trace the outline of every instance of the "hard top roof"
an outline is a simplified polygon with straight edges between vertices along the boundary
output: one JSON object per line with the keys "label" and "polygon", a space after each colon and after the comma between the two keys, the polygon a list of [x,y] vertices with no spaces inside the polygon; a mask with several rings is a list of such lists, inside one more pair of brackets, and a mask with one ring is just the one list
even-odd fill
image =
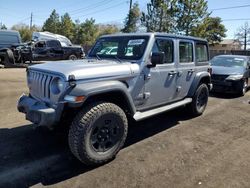
{"label": "hard top roof", "polygon": [[149,36],[166,37],[177,38],[191,40],[196,40],[200,41],[207,42],[207,40],[201,38],[190,36],[178,35],[166,33],[153,32],[150,32],[146,33],[119,33],[107,35],[100,36],[102,37],[100,38],[105,37],[111,37],[128,36]]}
{"label": "hard top roof", "polygon": [[12,30],[1,30],[0,28],[0,32],[3,33],[20,33],[18,31]]}

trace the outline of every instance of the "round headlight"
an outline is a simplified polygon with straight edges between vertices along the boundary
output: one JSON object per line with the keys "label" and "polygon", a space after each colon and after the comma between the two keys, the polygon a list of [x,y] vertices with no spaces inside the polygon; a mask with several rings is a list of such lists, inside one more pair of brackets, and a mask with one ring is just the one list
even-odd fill
{"label": "round headlight", "polygon": [[64,88],[64,82],[61,78],[57,77],[53,78],[53,79],[51,83],[51,90],[53,94],[58,94],[62,92]]}

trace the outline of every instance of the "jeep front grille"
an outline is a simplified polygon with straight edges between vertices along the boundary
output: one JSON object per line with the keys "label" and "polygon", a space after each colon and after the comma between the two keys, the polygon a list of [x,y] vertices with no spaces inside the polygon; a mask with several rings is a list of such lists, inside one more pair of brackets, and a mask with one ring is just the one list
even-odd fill
{"label": "jeep front grille", "polygon": [[49,99],[50,97],[50,84],[53,78],[53,76],[42,72],[33,71],[29,70],[28,77],[28,83],[30,91],[30,94],[35,97],[42,99]]}

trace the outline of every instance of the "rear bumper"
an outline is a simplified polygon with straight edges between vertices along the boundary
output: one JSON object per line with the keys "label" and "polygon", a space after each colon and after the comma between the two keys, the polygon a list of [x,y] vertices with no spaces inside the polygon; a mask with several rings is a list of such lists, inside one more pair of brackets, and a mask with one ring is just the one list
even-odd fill
{"label": "rear bumper", "polygon": [[58,113],[58,110],[49,107],[44,103],[36,100],[31,97],[24,95],[22,95],[18,101],[17,107],[18,111],[23,113],[26,115],[26,119],[37,125],[42,126],[47,126],[49,127],[57,123],[60,118],[57,117],[60,117],[61,113]]}

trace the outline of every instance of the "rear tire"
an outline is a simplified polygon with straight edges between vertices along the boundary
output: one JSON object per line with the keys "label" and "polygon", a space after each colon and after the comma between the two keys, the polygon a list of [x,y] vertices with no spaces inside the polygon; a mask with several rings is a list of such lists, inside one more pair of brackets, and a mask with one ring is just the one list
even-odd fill
{"label": "rear tire", "polygon": [[188,104],[188,109],[192,116],[197,116],[202,115],[205,110],[205,109],[207,105],[208,100],[209,92],[207,85],[203,83],[204,84],[199,85],[199,86],[196,91],[192,99],[193,99],[191,104],[190,102],[189,106]]}
{"label": "rear tire", "polygon": [[128,122],[125,114],[123,110],[118,106],[112,103],[101,102],[97,102],[89,105],[84,109],[77,114],[70,128],[68,138],[70,148],[73,154],[82,162],[87,165],[99,165],[107,162],[113,159],[122,147],[124,143],[127,136],[128,126]]}
{"label": "rear tire", "polygon": [[71,55],[70,55],[68,59],[71,60],[77,60],[77,56],[73,54]]}

